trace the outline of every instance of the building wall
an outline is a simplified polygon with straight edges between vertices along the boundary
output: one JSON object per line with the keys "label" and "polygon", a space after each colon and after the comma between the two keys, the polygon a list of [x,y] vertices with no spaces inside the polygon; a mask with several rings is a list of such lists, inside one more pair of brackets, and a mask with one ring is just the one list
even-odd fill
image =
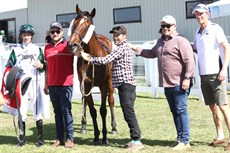
{"label": "building wall", "polygon": [[15,18],[16,25],[15,29],[16,27],[16,35],[18,39],[19,28],[21,25],[28,22],[27,13],[27,9],[20,9],[18,10],[5,12],[1,12],[0,15],[0,21],[3,20],[5,20]]}
{"label": "building wall", "polygon": [[[193,41],[193,36],[196,30],[198,25],[196,19],[186,19],[185,0],[120,0],[77,0],[79,1],[71,0],[66,1],[60,0],[29,0],[28,3],[28,21],[35,26],[36,30],[39,31],[35,40],[35,41],[40,42],[44,41],[45,32],[49,27],[49,23],[56,20],[56,14],[61,14],[74,13],[76,4],[78,4],[83,11],[87,11],[91,12],[92,8],[96,8],[96,15],[94,19],[94,23],[96,27],[96,32],[100,33],[112,38],[107,32],[114,26],[113,19],[113,9],[118,8],[134,6],[141,6],[142,19],[142,23],[133,23],[123,24],[128,30],[128,38],[130,41],[151,40],[156,39],[160,36],[158,33],[160,27],[159,22],[163,16],[169,14],[175,17],[177,21],[177,28],[179,32],[191,41]],[[230,22],[230,17],[220,17],[212,20],[220,24],[224,28],[226,35],[230,35],[230,30],[228,26]]]}

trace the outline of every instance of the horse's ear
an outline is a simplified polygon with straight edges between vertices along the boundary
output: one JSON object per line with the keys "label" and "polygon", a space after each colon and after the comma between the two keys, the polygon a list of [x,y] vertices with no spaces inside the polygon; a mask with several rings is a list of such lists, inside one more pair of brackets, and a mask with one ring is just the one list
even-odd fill
{"label": "horse's ear", "polygon": [[92,19],[94,17],[96,13],[96,9],[94,8],[91,12],[90,16],[91,16]]}
{"label": "horse's ear", "polygon": [[76,12],[79,16],[80,15],[82,11],[80,9],[77,3],[76,5]]}

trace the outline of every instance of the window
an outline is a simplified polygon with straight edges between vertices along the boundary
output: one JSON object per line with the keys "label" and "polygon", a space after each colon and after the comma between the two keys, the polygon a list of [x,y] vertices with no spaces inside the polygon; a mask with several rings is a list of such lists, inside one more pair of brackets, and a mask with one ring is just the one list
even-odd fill
{"label": "window", "polygon": [[131,7],[119,8],[113,9],[113,12],[114,24],[126,23],[141,22],[141,7],[139,6],[134,6],[136,7]]}
{"label": "window", "polygon": [[60,22],[63,28],[68,28],[72,20],[77,17],[77,14],[75,13],[71,13],[69,14],[60,14],[56,16],[57,22],[58,20],[59,24]]}
{"label": "window", "polygon": [[206,4],[212,3],[213,2],[217,0],[197,0],[195,1],[187,1],[185,2],[186,12],[186,19],[191,19],[196,17],[194,16],[196,15],[192,14],[193,9],[199,4],[201,3]]}
{"label": "window", "polygon": [[3,30],[4,32],[3,41],[7,43],[16,43],[17,40],[16,35],[16,25],[15,18],[11,18],[13,19],[0,20],[0,30]]}

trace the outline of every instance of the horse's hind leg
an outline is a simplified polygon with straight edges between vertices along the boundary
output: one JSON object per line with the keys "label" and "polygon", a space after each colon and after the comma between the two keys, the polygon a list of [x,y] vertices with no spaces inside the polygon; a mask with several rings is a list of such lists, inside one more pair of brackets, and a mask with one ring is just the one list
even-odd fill
{"label": "horse's hind leg", "polygon": [[81,124],[82,126],[80,130],[80,132],[81,134],[85,134],[87,132],[86,127],[87,122],[86,117],[86,110],[87,102],[85,100],[84,95],[82,98],[82,112],[83,110],[82,115]]}
{"label": "horse's hind leg", "polygon": [[114,88],[112,86],[112,82],[110,82],[110,84],[108,92],[108,101],[110,109],[111,115],[111,124],[112,128],[111,132],[112,134],[116,134],[118,133],[116,128],[116,124],[114,112],[114,102],[115,102],[113,94],[114,92]]}

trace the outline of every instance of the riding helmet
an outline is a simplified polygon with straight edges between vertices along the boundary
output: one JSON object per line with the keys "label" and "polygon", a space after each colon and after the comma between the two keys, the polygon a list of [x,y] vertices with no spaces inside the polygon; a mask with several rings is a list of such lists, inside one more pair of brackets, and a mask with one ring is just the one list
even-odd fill
{"label": "riding helmet", "polygon": [[30,34],[34,35],[35,31],[33,27],[34,26],[32,26],[29,24],[24,24],[23,26],[22,24],[19,30],[20,35],[21,34],[24,33],[32,33]]}

